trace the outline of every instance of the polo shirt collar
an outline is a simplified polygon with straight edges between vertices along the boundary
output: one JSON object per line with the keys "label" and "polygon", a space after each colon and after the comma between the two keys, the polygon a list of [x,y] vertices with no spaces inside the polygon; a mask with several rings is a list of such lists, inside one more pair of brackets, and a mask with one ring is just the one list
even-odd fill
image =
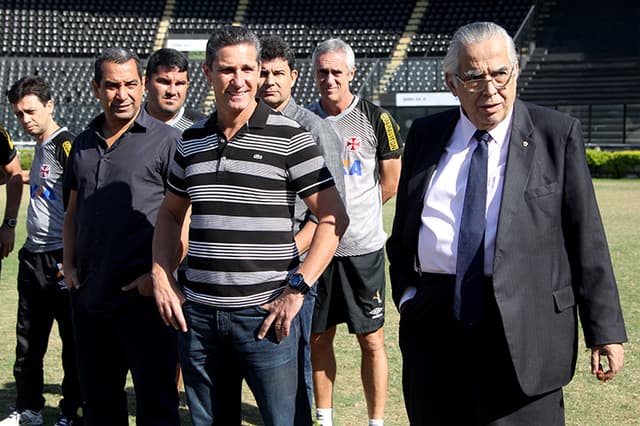
{"label": "polo shirt collar", "polygon": [[185,113],[185,108],[183,105],[180,109],[169,121],[165,122],[154,117],[149,114],[147,110],[148,105],[148,101],[147,101],[143,104],[142,109],[142,111],[147,115],[172,127],[181,120]]}
{"label": "polo shirt collar", "polygon": [[[145,132],[147,128],[150,124],[150,120],[156,120],[147,113],[144,108],[141,108],[139,113],[134,122],[126,132],[141,133]],[[105,121],[105,116],[104,112],[93,119],[90,123],[88,127],[94,129],[99,132],[102,127],[102,125]]]}
{"label": "polo shirt collar", "polygon": [[290,114],[294,113],[297,108],[297,105],[293,97],[290,97],[288,102],[287,103],[287,104],[282,111],[283,114],[289,116]]}
{"label": "polo shirt collar", "polygon": [[[267,123],[268,117],[272,110],[268,105],[261,100],[262,99],[257,98],[257,106],[255,110],[252,115],[247,122],[247,128],[264,128]],[[220,131],[219,127],[217,123],[217,111],[216,109],[205,122],[205,127],[213,129]]]}
{"label": "polo shirt collar", "polygon": [[48,137],[42,141],[41,145],[43,146],[49,143],[59,134],[65,131],[68,131],[68,128],[63,126],[60,127]]}
{"label": "polo shirt collar", "polygon": [[357,95],[353,95],[351,103],[343,111],[336,115],[330,115],[323,109],[321,101],[318,101],[318,104],[320,112],[319,117],[328,119],[332,121],[336,121],[349,113],[355,108],[358,103],[360,99]]}

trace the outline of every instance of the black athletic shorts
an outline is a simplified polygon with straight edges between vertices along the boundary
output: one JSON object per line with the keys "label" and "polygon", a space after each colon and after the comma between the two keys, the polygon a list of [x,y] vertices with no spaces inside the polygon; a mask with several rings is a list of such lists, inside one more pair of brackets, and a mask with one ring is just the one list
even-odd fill
{"label": "black athletic shorts", "polygon": [[382,327],[384,322],[385,292],[384,248],[377,251],[360,256],[340,257],[334,257],[322,275],[319,281],[312,325],[312,332],[317,333],[325,331],[340,323],[346,323],[350,333],[363,334],[375,331]]}

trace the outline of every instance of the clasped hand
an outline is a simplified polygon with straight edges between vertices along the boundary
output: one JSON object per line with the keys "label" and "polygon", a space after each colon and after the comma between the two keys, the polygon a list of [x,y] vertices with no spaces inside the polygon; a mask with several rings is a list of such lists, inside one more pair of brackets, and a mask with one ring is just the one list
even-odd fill
{"label": "clasped hand", "polygon": [[272,324],[274,325],[277,339],[279,341],[288,336],[290,331],[291,323],[301,308],[305,296],[287,287],[280,296],[270,302],[260,306],[269,312],[262,325],[258,333],[258,338],[263,340]]}
{"label": "clasped hand", "polygon": [[[591,361],[592,374],[596,375],[597,379],[605,382],[614,378],[618,372],[622,370],[624,358],[624,349],[622,344],[615,343],[613,344],[608,344],[595,346],[592,348]],[[605,371],[602,364],[602,358],[604,355],[607,359],[608,369]]]}

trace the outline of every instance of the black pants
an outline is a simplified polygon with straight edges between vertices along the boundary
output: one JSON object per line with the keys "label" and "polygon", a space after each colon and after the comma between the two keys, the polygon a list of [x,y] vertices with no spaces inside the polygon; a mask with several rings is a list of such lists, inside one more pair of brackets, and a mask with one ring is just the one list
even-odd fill
{"label": "black pants", "polygon": [[408,416],[412,425],[543,425],[547,426],[564,425],[564,414],[562,390],[532,397],[524,394],[519,385],[510,357],[501,321],[490,280],[485,281],[485,319],[476,327],[470,330],[463,328],[453,315],[454,276],[433,274],[425,274],[417,290],[416,297],[403,305],[401,317],[399,338],[403,359],[403,390]]}
{"label": "black pants", "polygon": [[72,298],[74,329],[76,338],[81,390],[84,400],[84,422],[86,426],[102,425],[109,426],[128,425],[128,409],[125,388],[127,372],[131,372],[136,398],[136,423],[140,426],[179,425],[178,400],[176,381],[177,346],[175,331],[162,322],[153,298],[138,296],[126,305],[110,312],[91,312],[79,302],[76,293]]}
{"label": "black pants", "polygon": [[62,383],[62,399],[60,403],[61,412],[74,420],[81,403],[77,374],[69,292],[67,289],[58,285],[61,278],[57,277],[58,271],[57,263],[62,263],[62,249],[44,253],[33,253],[23,248],[19,253],[18,291],[19,299],[16,333],[17,337],[16,358],[14,366],[14,373],[17,391],[16,408],[39,411],[43,408],[45,401],[43,394],[43,360],[47,349],[50,333],[54,319],[57,320],[59,333],[62,343],[62,361],[64,376]]}

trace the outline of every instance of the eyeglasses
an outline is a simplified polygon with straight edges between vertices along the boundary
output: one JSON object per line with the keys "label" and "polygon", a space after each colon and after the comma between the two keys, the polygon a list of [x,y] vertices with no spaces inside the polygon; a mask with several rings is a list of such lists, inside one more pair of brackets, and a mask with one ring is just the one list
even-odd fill
{"label": "eyeglasses", "polygon": [[455,74],[456,78],[461,82],[463,86],[468,92],[473,93],[481,92],[485,90],[489,82],[491,81],[496,90],[503,90],[509,85],[514,73],[515,66],[513,66],[510,72],[504,71],[496,71],[489,74],[489,79],[486,78],[486,74],[476,76],[472,76],[465,80],[461,78],[459,74]]}

